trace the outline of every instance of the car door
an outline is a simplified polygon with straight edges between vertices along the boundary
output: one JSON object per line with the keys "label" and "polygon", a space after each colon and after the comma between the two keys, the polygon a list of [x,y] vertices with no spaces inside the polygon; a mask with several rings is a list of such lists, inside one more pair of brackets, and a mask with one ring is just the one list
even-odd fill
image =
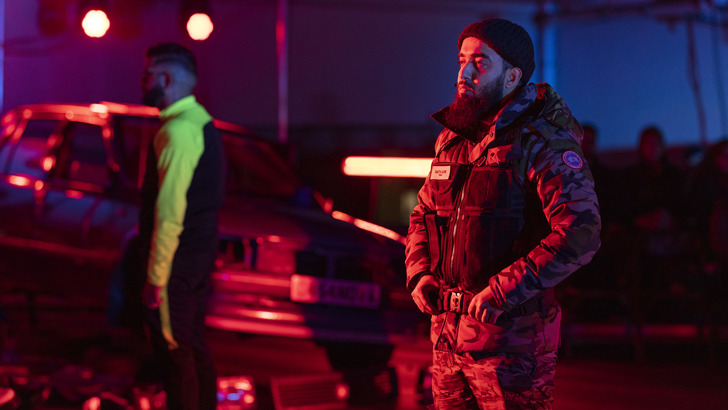
{"label": "car door", "polygon": [[52,160],[50,153],[60,121],[49,118],[20,118],[12,112],[6,116],[7,121],[3,130],[4,138],[0,146],[0,245],[16,248],[26,247],[34,245],[29,240],[33,238],[33,224],[36,200],[39,192],[44,185]]}
{"label": "car door", "polygon": [[119,195],[115,190],[119,166],[112,153],[110,142],[111,131],[105,123],[91,123],[76,121],[67,121],[62,128],[59,141],[54,150],[55,162],[48,175],[34,220],[34,230],[38,238],[51,243],[62,245],[69,256],[92,265],[111,268],[119,257],[119,248],[123,238],[136,222],[137,214],[134,196]]}
{"label": "car door", "polygon": [[34,294],[55,294],[67,281],[63,272],[67,255],[64,251],[65,238],[59,238],[60,242],[49,240],[42,229],[38,229],[36,220],[44,204],[49,172],[55,165],[54,148],[59,138],[59,133],[65,120],[63,114],[49,113],[40,114],[25,109],[22,116],[15,112],[9,113],[6,117],[5,139],[0,147],[0,244],[2,255],[0,259],[0,288]]}

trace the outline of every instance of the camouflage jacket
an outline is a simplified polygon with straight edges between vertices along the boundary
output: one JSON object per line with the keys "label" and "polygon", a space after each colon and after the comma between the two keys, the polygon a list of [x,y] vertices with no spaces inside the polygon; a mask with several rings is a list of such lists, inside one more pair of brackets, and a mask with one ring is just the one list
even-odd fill
{"label": "camouflage jacket", "polygon": [[[432,116],[446,126],[436,141],[436,154],[431,170],[418,196],[418,204],[411,215],[407,244],[407,287],[411,292],[423,274],[434,274],[443,288],[476,293],[490,285],[494,298],[491,304],[507,312],[534,298],[539,298],[580,267],[589,262],[600,245],[599,235],[601,224],[592,176],[580,149],[581,127],[559,95],[548,84],[527,84],[499,113],[491,127],[478,130],[452,130],[444,120],[447,107]],[[493,325],[483,324],[467,315],[444,313],[433,317],[432,338],[436,349],[460,352],[489,350],[502,351],[555,350],[558,346],[560,310],[554,302],[539,307],[538,312],[520,316],[504,316]]]}

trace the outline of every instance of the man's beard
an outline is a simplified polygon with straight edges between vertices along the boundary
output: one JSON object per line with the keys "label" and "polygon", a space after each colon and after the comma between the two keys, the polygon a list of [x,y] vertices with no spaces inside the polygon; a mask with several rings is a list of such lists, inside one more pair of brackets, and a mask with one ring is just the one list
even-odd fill
{"label": "man's beard", "polygon": [[162,102],[164,95],[164,89],[160,86],[156,86],[151,89],[143,92],[142,103],[145,105],[159,108]]}
{"label": "man's beard", "polygon": [[447,124],[455,129],[472,129],[476,127],[484,116],[498,106],[503,97],[503,87],[505,80],[505,70],[503,73],[483,88],[477,90],[475,95],[471,97],[466,95],[456,94],[454,101],[447,113],[446,118]]}

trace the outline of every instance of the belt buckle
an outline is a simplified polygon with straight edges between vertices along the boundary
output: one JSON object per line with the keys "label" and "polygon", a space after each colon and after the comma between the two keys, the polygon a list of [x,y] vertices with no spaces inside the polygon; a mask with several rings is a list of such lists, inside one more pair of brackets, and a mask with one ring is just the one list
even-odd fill
{"label": "belt buckle", "polygon": [[462,305],[463,293],[461,292],[451,292],[450,297],[450,310],[453,311],[458,312],[462,312]]}

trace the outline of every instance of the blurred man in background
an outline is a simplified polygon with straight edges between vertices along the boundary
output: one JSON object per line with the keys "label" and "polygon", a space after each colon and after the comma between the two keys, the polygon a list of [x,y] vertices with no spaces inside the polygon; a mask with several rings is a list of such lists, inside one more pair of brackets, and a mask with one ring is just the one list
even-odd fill
{"label": "blurred man in background", "polygon": [[164,386],[167,396],[167,406],[171,409],[215,409],[217,404],[216,375],[212,358],[204,337],[204,323],[207,301],[211,288],[211,274],[216,256],[218,211],[223,201],[223,157],[221,136],[213,125],[212,118],[196,100],[192,92],[197,80],[196,59],[189,49],[167,42],[148,49],[142,83],[144,104],[159,107],[162,126],[153,139],[148,154],[146,171],[142,191],[142,205],[140,215],[140,233],[147,275],[143,297],[149,312],[148,322],[154,350],[164,362]]}

